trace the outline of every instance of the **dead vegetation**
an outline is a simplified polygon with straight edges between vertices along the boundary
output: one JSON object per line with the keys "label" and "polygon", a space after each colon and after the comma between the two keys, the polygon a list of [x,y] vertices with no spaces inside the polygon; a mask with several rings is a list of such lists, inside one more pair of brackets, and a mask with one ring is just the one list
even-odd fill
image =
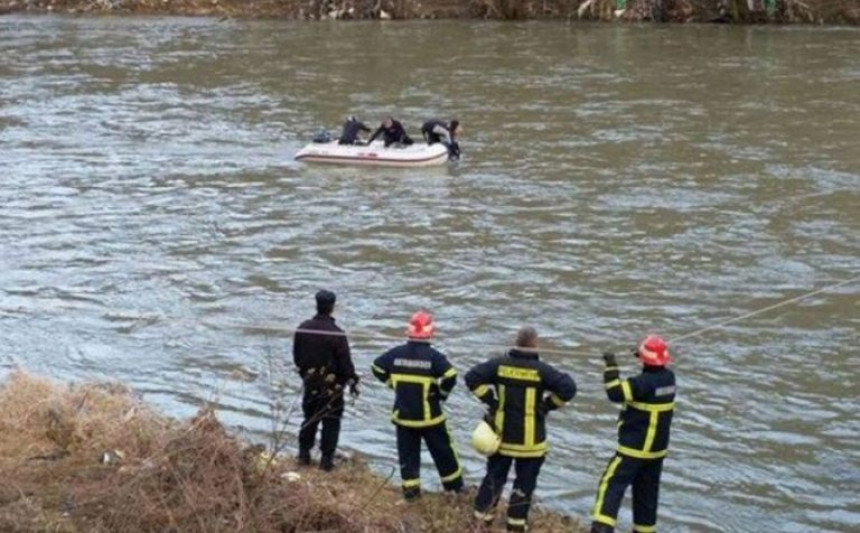
{"label": "dead vegetation", "polygon": [[[122,386],[103,384],[62,386],[21,373],[12,374],[0,387],[0,489],[0,532],[125,532],[287,533],[297,532],[460,532],[483,531],[470,521],[470,498],[427,493],[417,504],[403,504],[398,488],[385,479],[373,473],[359,457],[342,464],[330,475],[313,468],[298,469],[290,459],[279,456],[270,461],[263,446],[246,444],[225,431],[211,410],[205,409],[185,424],[172,421],[151,411]],[[531,532],[583,532],[574,519],[536,509]]]}
{"label": "dead vegetation", "polygon": [[503,20],[548,19],[619,21],[754,23],[815,23],[860,24],[860,4],[855,0],[0,0],[0,14],[22,11],[38,12],[197,15],[227,17],[272,17],[303,20],[358,19],[414,19],[473,18]]}

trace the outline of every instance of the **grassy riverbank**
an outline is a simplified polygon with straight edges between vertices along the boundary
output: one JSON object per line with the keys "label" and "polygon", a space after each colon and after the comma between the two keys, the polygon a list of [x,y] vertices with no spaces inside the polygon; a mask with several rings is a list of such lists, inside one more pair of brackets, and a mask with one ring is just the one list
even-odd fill
{"label": "grassy riverbank", "polygon": [[479,19],[566,19],[680,22],[860,24],[860,4],[855,0],[512,0],[167,0],[0,0],[0,14],[16,12],[167,14],[237,17],[272,17],[305,20],[344,19],[429,19],[450,18]]}
{"label": "grassy riverbank", "polygon": [[[211,411],[203,410],[192,420],[181,423],[158,414],[148,408],[123,386],[110,384],[60,385],[21,373],[13,373],[0,388],[0,531],[74,533],[169,531],[218,533],[327,531],[332,532],[458,532],[485,531],[470,522],[470,498],[427,493],[417,504],[405,504],[392,480],[378,477],[358,458],[342,464],[328,475],[315,468],[297,468],[290,459],[268,461],[260,446],[250,445],[228,434]],[[573,519],[535,509],[532,532],[584,532]]]}

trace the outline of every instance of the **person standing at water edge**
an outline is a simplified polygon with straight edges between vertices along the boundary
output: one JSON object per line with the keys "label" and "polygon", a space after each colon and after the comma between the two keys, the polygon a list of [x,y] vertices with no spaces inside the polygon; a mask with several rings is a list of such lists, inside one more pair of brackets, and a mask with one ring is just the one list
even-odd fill
{"label": "person standing at water edge", "polygon": [[475,517],[488,524],[492,522],[495,510],[506,482],[511,465],[515,463],[516,476],[507,511],[507,531],[525,531],[532,497],[547,450],[545,419],[547,414],[571,401],[576,393],[576,385],[572,377],[541,361],[536,350],[538,335],[533,327],[524,327],[518,332],[515,343],[516,348],[509,351],[507,355],[489,360],[470,369],[465,378],[467,386],[489,409],[486,420],[502,438],[498,452],[488,458],[487,470],[474,503]]}
{"label": "person standing at water edge", "polygon": [[408,501],[421,496],[420,467],[421,440],[426,443],[446,491],[460,492],[463,488],[462,471],[442,409],[442,404],[448,397],[456,382],[457,373],[444,354],[434,349],[430,344],[435,328],[431,315],[421,310],[411,317],[407,330],[408,342],[392,349],[376,359],[370,368],[376,377],[394,390],[395,398],[391,420],[395,424],[404,498]]}
{"label": "person standing at water edge", "polygon": [[372,135],[368,141],[368,145],[381,135],[382,135],[384,142],[386,148],[394,144],[411,145],[415,142],[407,135],[403,124],[389,116],[385,118],[380,126]]}
{"label": "person standing at water edge", "polygon": [[632,484],[634,533],[651,533],[656,531],[659,486],[663,461],[667,453],[676,390],[674,373],[666,367],[671,361],[666,342],[658,336],[648,335],[635,352],[643,365],[642,374],[622,381],[614,353],[605,353],[604,385],[610,401],[625,404],[619,418],[617,451],[602,476],[593,513],[592,533],[610,533],[614,531],[618,511],[627,487]]}
{"label": "person standing at water edge", "polygon": [[304,419],[299,434],[299,447],[298,460],[300,464],[309,465],[311,460],[311,451],[314,446],[318,426],[322,423],[320,468],[327,471],[334,469],[334,456],[337,446],[344,407],[344,388],[349,387],[351,395],[358,396],[358,378],[354,368],[346,335],[336,324],[332,315],[337,297],[333,292],[322,290],[315,294],[317,313],[312,319],[302,322],[294,336],[293,351],[294,362],[303,381],[303,398],[302,404]]}
{"label": "person standing at water edge", "polygon": [[343,145],[352,145],[357,144],[359,132],[371,132],[370,128],[360,121],[353,115],[348,117],[343,126],[341,135],[338,141],[338,144]]}

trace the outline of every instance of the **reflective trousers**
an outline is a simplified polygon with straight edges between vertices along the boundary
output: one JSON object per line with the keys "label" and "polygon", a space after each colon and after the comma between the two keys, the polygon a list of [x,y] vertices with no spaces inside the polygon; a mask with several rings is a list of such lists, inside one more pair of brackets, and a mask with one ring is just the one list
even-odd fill
{"label": "reflective trousers", "polygon": [[525,531],[533,493],[536,487],[538,476],[545,457],[529,458],[514,458],[502,455],[498,453],[488,458],[487,465],[487,473],[482,482],[474,504],[476,517],[488,521],[492,520],[494,510],[502,494],[511,466],[515,461],[515,478],[507,512],[507,530],[512,531]]}
{"label": "reflective trousers", "polygon": [[610,461],[601,479],[592,518],[592,531],[611,532],[615,528],[617,514],[627,487],[632,484],[632,489],[634,533],[652,533],[656,531],[659,488],[663,459],[639,459],[617,454]]}
{"label": "reflective trousers", "polygon": [[416,498],[421,494],[420,469],[420,455],[422,438],[426,444],[440,476],[445,491],[460,491],[463,487],[462,471],[457,454],[445,422],[431,426],[422,428],[412,428],[396,425],[397,435],[397,444],[404,497],[408,500]]}

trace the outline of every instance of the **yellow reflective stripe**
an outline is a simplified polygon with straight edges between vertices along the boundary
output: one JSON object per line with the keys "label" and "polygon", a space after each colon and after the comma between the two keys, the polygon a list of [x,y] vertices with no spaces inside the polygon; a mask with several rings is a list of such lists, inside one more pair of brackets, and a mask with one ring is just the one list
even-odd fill
{"label": "yellow reflective stripe", "polygon": [[634,533],[656,533],[656,526],[646,526],[634,524],[633,529]]}
{"label": "yellow reflective stripe", "polygon": [[453,480],[462,475],[462,469],[456,445],[446,422],[444,426],[449,442],[449,446],[451,447],[457,467],[457,469],[455,473],[448,476],[441,478],[442,482],[445,482]]}
{"label": "yellow reflective stripe", "polygon": [[503,433],[504,417],[504,411],[506,399],[506,390],[505,385],[501,384],[497,384],[497,392],[499,396],[498,401],[498,406],[496,411],[495,420],[495,426],[498,432]]}
{"label": "yellow reflective stripe", "polygon": [[542,442],[531,445],[515,444],[502,442],[500,446],[507,449],[513,450],[526,451],[531,451],[544,450],[548,448],[547,441],[542,441]]}
{"label": "yellow reflective stripe", "polygon": [[402,487],[407,488],[417,487],[420,486],[420,478],[416,479],[402,480]]}
{"label": "yellow reflective stripe", "polygon": [[611,365],[613,366],[606,366],[604,369],[604,373],[614,371],[618,371],[619,369],[620,368],[616,365]]}
{"label": "yellow reflective stripe", "polygon": [[617,448],[618,453],[634,458],[645,459],[655,459],[665,457],[667,454],[667,450],[665,450],[654,452],[640,450],[619,445]]}
{"label": "yellow reflective stripe", "polygon": [[633,397],[631,388],[630,384],[628,380],[623,380],[621,384],[624,400],[627,402],[633,401]]}
{"label": "yellow reflective stripe", "polygon": [[490,388],[486,385],[480,385],[477,387],[472,391],[474,395],[478,397],[482,397],[489,392]]}
{"label": "yellow reflective stripe", "polygon": [[392,415],[391,420],[398,425],[415,428],[426,427],[432,426],[445,421],[445,417],[444,414],[429,420],[408,420],[399,418],[396,413]]}
{"label": "yellow reflective stripe", "polygon": [[475,510],[473,514],[474,517],[479,520],[486,522],[491,522],[494,518],[494,513],[483,513],[479,511]]}
{"label": "yellow reflective stripe", "polygon": [[613,388],[613,387],[621,385],[621,383],[620,379],[615,379],[613,380],[605,383],[604,386],[606,390]]}
{"label": "yellow reflective stripe", "polygon": [[517,458],[535,458],[544,457],[547,453],[546,449],[537,450],[533,451],[519,451],[507,450],[503,448],[505,447],[500,447],[498,454],[503,456]]}
{"label": "yellow reflective stripe", "polygon": [[429,376],[422,376],[410,374],[391,374],[391,378],[395,386],[400,383],[422,384],[423,412],[425,425],[431,425],[432,420],[429,399],[429,394],[430,386],[436,383],[436,379]]}
{"label": "yellow reflective stripe", "polygon": [[616,525],[616,519],[602,514],[602,509],[606,492],[610,481],[623,459],[619,457],[614,457],[607,468],[601,480],[595,505],[593,512],[593,520],[613,527]]}
{"label": "yellow reflective stripe", "polygon": [[520,519],[512,518],[508,517],[506,521],[508,525],[515,526],[525,526],[526,524],[526,519]]}
{"label": "yellow reflective stripe", "polygon": [[670,411],[674,409],[674,402],[659,404],[653,404],[638,402],[628,401],[627,405],[643,411],[654,412],[663,412]]}
{"label": "yellow reflective stripe", "polygon": [[655,411],[651,411],[649,418],[649,425],[646,434],[646,436],[642,451],[645,452],[650,452],[653,446],[659,420],[659,412]]}
{"label": "yellow reflective stripe", "polygon": [[541,380],[538,370],[534,369],[500,365],[497,371],[497,375],[500,377],[518,380],[540,382]]}
{"label": "yellow reflective stripe", "polygon": [[457,370],[453,367],[452,367],[442,375],[442,378],[448,378],[453,377],[457,375]]}
{"label": "yellow reflective stripe", "polygon": [[396,382],[412,383],[421,384],[428,384],[435,383],[435,378],[428,376],[423,376],[411,374],[405,374],[393,373],[390,378]]}
{"label": "yellow reflective stripe", "polygon": [[593,515],[593,521],[608,525],[614,528],[616,524],[616,520],[608,516],[604,515]]}
{"label": "yellow reflective stripe", "polygon": [[532,387],[527,387],[525,393],[524,436],[524,445],[530,448],[534,446],[535,442],[535,422],[536,400],[536,389]]}
{"label": "yellow reflective stripe", "polygon": [[374,364],[371,364],[371,367],[372,371],[373,371],[380,374],[385,374],[386,372],[385,370],[378,366]]}
{"label": "yellow reflective stripe", "polygon": [[551,393],[550,396],[551,401],[558,407],[562,407],[566,404],[565,400],[553,393]]}
{"label": "yellow reflective stripe", "polygon": [[442,477],[440,478],[442,483],[449,482],[455,480],[461,476],[462,474],[462,469],[458,468],[455,472],[447,476]]}

